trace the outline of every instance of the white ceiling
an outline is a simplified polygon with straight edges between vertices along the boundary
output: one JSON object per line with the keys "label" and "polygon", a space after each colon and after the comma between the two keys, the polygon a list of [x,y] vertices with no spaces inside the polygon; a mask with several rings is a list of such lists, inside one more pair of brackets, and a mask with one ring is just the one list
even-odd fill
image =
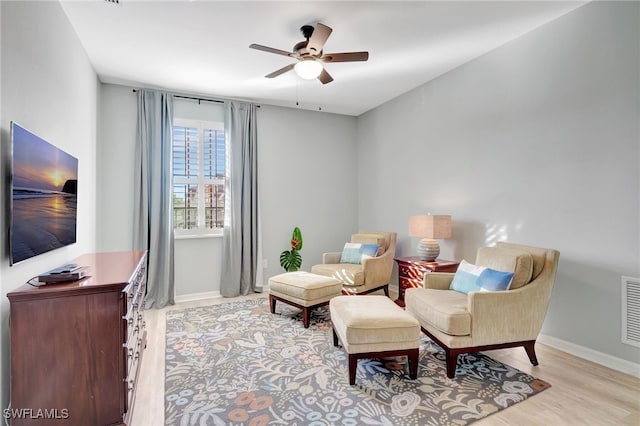
{"label": "white ceiling", "polygon": [[[101,81],[210,97],[242,99],[269,104],[304,108],[357,116],[582,5],[586,1],[356,1],[352,2],[322,1],[204,1],[200,0],[162,1],[121,0],[119,5],[102,0],[60,0],[63,7]],[[369,62],[337,63],[324,64],[334,81],[323,86],[318,80],[306,81],[289,72],[273,79],[267,79],[263,76],[296,60],[287,57],[250,49],[249,44],[254,43],[289,51],[298,42],[304,40],[299,27],[318,22],[333,27],[333,32],[325,45],[325,52],[370,51]]]}

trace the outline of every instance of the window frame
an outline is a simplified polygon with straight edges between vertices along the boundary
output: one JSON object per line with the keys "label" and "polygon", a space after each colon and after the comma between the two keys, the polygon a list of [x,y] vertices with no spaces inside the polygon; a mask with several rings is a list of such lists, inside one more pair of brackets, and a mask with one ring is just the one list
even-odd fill
{"label": "window frame", "polygon": [[[197,129],[198,139],[198,162],[197,160],[198,172],[197,177],[183,177],[174,175],[173,156],[173,128],[172,132],[172,226],[175,238],[181,239],[186,238],[221,237],[223,233],[223,228],[208,228],[205,226],[206,218],[206,207],[205,203],[206,199],[205,191],[206,185],[221,185],[226,186],[226,160],[227,150],[225,137],[225,176],[221,178],[205,178],[205,160],[204,158],[205,130],[212,130],[224,132],[224,123],[222,122],[178,118],[174,118],[171,126],[189,127]],[[173,204],[174,184],[192,184],[197,185],[197,212],[196,227],[189,229],[176,229],[174,221],[175,210]]]}

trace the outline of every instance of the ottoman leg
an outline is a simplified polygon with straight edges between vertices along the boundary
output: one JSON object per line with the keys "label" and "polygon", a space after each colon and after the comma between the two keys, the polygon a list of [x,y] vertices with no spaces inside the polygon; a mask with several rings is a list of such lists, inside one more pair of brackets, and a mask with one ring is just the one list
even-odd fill
{"label": "ottoman leg", "polygon": [[418,366],[419,356],[419,349],[415,348],[417,349],[411,349],[408,351],[409,369],[410,374],[409,374],[411,379],[417,379]]}
{"label": "ottoman leg", "polygon": [[303,317],[303,324],[304,328],[308,328],[310,323],[310,312],[312,310],[308,307],[303,307],[302,311]]}
{"label": "ottoman leg", "polygon": [[350,385],[355,385],[357,367],[358,357],[354,354],[349,354],[348,360],[349,368],[349,381]]}
{"label": "ottoman leg", "polygon": [[333,343],[334,347],[340,346],[339,345],[338,337],[336,333],[335,328],[332,328],[333,334]]}
{"label": "ottoman leg", "polygon": [[269,295],[270,305],[270,311],[273,315],[275,313],[276,303],[276,298],[272,296],[274,295]]}

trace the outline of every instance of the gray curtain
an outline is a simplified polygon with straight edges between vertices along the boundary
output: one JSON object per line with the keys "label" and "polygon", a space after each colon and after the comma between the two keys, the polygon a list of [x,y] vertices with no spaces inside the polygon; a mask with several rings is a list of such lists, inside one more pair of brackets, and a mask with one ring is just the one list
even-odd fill
{"label": "gray curtain", "polygon": [[135,166],[134,212],[135,216],[134,231],[134,248],[141,250],[148,250],[147,269],[147,295],[145,300],[147,308],[161,308],[169,304],[174,304],[174,247],[172,217],[172,165],[171,161],[172,149],[171,143],[172,137],[171,119],[172,115],[172,96],[165,93],[138,89],[138,118]]}
{"label": "gray curtain", "polygon": [[256,104],[228,101],[226,105],[225,118],[225,128],[228,150],[227,183],[225,189],[225,223],[223,237],[223,263],[221,277],[221,294],[225,297],[233,297],[251,292],[261,292],[263,278],[261,236],[258,191],[257,156]]}

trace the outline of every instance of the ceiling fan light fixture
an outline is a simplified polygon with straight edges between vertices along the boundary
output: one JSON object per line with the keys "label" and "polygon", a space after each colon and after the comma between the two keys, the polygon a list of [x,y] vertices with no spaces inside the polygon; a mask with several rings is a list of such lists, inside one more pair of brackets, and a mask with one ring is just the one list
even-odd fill
{"label": "ceiling fan light fixture", "polygon": [[298,76],[303,79],[309,80],[316,79],[321,73],[323,69],[323,65],[319,62],[313,59],[305,59],[307,60],[302,60],[295,65],[294,69]]}
{"label": "ceiling fan light fixture", "polygon": [[368,61],[369,53],[365,51],[355,52],[345,52],[324,54],[323,49],[326,42],[333,30],[329,27],[318,22],[315,26],[306,25],[301,28],[303,34],[306,40],[296,44],[291,52],[257,44],[250,44],[249,48],[280,55],[295,59],[298,61],[289,64],[269,74],[265,75],[265,78],[275,78],[293,69],[300,78],[309,80],[318,79],[323,85],[332,82],[333,78],[324,67],[322,63],[335,62],[347,62]]}

